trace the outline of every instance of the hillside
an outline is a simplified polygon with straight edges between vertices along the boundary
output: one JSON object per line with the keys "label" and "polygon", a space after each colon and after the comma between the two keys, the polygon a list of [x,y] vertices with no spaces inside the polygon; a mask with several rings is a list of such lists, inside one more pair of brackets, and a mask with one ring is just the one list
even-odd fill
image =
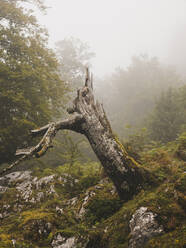
{"label": "hillside", "polygon": [[1,220],[0,229],[0,248],[7,248],[13,247],[22,248],[35,248],[39,247],[52,248],[128,248],[142,247],[147,248],[166,248],[170,247],[179,248],[185,247],[186,241],[186,228],[185,213],[186,199],[184,194],[186,189],[186,180],[185,167],[186,163],[178,157],[178,144],[173,143],[149,150],[140,155],[143,166],[147,168],[154,174],[158,180],[158,184],[152,187],[142,191],[131,200],[127,202],[122,202],[118,197],[114,187],[110,180],[105,176],[98,163],[91,163],[83,164],[77,163],[70,167],[67,163],[54,169],[35,169],[31,171],[19,171],[10,173],[0,178],[0,199],[1,211],[0,216]]}

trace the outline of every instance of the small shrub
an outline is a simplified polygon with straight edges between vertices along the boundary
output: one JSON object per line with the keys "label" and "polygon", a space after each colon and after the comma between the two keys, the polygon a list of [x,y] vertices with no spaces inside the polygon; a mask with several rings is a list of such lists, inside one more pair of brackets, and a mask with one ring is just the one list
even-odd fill
{"label": "small shrub", "polygon": [[89,223],[94,224],[113,215],[115,212],[119,210],[122,205],[122,203],[120,200],[116,199],[103,199],[95,198],[91,200],[90,201],[86,208],[87,208],[87,212],[86,217]]}
{"label": "small shrub", "polygon": [[97,184],[100,179],[100,177],[95,175],[91,175],[89,176],[88,176],[81,178],[80,182],[79,180],[79,185],[80,189],[84,190],[88,189],[88,188],[93,186]]}

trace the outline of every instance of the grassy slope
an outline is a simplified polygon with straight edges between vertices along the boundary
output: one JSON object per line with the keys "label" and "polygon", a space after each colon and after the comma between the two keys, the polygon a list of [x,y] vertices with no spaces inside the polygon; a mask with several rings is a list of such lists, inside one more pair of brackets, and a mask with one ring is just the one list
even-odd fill
{"label": "grassy slope", "polygon": [[[121,202],[115,193],[111,193],[113,189],[112,183],[107,180],[100,181],[101,177],[101,171],[99,165],[95,163],[86,165],[76,164],[71,168],[67,165],[58,167],[55,172],[51,169],[39,170],[35,170],[34,174],[40,177],[55,173],[63,175],[65,173],[70,173],[73,179],[79,179],[75,184],[71,185],[70,181],[65,184],[56,179],[55,184],[55,189],[59,196],[49,196],[42,201],[36,204],[30,204],[23,202],[17,198],[15,189],[13,188],[2,196],[0,203],[1,207],[7,204],[10,204],[9,212],[16,203],[23,205],[23,209],[19,212],[13,212],[10,216],[3,219],[0,225],[0,248],[8,248],[12,247],[12,238],[17,240],[16,248],[51,247],[50,244],[54,235],[59,232],[65,237],[69,237],[74,236],[81,237],[82,241],[89,237],[89,241],[88,248],[127,248],[130,237],[129,222],[133,213],[141,206],[144,206],[158,215],[157,220],[164,227],[165,233],[158,237],[153,238],[146,244],[145,248],[183,248],[186,243],[186,213],[185,215],[186,198],[184,195],[186,191],[186,174],[184,170],[186,163],[175,156],[175,144],[169,144],[146,152],[142,155],[143,165],[155,174],[159,181],[159,185],[153,188],[148,188],[142,191],[133,199],[126,203]],[[85,217],[81,219],[77,216],[86,193],[91,191],[95,193],[85,205],[86,211]],[[42,233],[38,234],[38,225],[43,226],[48,222],[52,224],[50,232],[46,234]],[[68,199],[78,196],[75,204],[70,204]],[[62,208],[64,212],[60,216],[56,211],[56,206]]]}

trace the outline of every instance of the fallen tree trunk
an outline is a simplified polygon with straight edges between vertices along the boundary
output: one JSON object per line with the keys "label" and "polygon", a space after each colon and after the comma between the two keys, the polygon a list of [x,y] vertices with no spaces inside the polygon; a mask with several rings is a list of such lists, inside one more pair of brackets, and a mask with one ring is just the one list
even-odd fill
{"label": "fallen tree trunk", "polygon": [[32,135],[38,136],[40,135],[44,135],[40,142],[34,147],[26,149],[21,149],[17,150],[16,155],[22,156],[21,158],[4,170],[4,172],[10,169],[25,159],[33,156],[40,157],[51,147],[52,140],[58,130],[68,129],[85,135],[89,141],[91,146],[101,163],[108,177],[111,179],[115,186],[120,198],[126,201],[132,198],[133,195],[140,191],[141,188],[146,184],[152,184],[152,178],[147,171],[140,167],[138,163],[134,159],[129,156],[117,138],[113,133],[109,122],[102,105],[94,100],[92,81],[90,77],[88,69],[87,68],[86,78],[84,87],[77,91],[77,96],[73,102],[73,107],[67,110],[71,117],[65,120],[51,123],[39,129],[31,131]]}

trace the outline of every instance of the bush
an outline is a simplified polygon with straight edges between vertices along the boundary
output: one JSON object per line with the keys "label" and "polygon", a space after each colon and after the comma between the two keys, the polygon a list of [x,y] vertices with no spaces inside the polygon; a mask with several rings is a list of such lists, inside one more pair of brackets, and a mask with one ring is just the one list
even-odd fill
{"label": "bush", "polygon": [[122,203],[120,200],[116,199],[103,199],[95,198],[91,200],[90,201],[86,208],[87,208],[86,218],[90,224],[95,224],[96,222],[100,222],[101,220],[106,219],[111,216],[116,212],[119,210],[122,205]]}

